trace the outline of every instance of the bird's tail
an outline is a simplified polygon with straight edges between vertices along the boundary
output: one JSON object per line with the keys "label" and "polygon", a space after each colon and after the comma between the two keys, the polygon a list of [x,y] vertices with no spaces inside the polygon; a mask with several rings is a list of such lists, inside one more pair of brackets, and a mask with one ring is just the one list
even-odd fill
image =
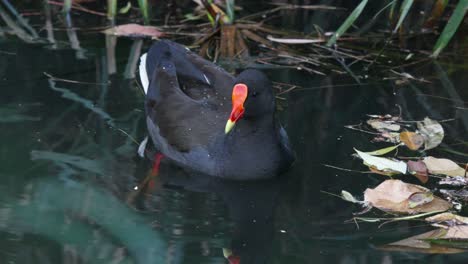
{"label": "bird's tail", "polygon": [[157,66],[157,64],[170,59],[171,55],[171,51],[170,47],[166,41],[162,40],[153,44],[148,52],[144,54],[140,57],[139,72],[140,78],[145,94],[147,93],[149,84],[152,76],[148,74],[153,74]]}

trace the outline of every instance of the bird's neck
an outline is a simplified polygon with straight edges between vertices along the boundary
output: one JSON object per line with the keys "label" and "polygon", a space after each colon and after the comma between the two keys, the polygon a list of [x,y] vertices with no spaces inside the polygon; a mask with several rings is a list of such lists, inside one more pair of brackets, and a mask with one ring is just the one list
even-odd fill
{"label": "bird's neck", "polygon": [[249,134],[255,134],[260,133],[270,134],[274,129],[275,124],[274,119],[274,115],[270,115],[272,116],[263,116],[259,118],[255,118],[249,117],[239,121],[237,125],[237,130],[238,134],[242,135]]}

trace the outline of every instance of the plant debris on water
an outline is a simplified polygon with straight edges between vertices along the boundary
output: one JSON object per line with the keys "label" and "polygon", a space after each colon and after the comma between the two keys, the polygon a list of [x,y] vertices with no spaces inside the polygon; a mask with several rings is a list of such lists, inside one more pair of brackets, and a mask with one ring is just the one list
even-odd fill
{"label": "plant debris on water", "polygon": [[[0,29],[0,36],[13,36],[27,43],[48,44],[52,50],[65,46],[74,50],[78,59],[86,58],[87,51],[80,42],[78,31],[104,32],[106,47],[106,76],[118,73],[116,63],[117,38],[131,38],[133,42],[124,74],[127,79],[133,79],[145,39],[171,38],[184,43],[201,55],[215,62],[226,60],[232,65],[280,68],[305,72],[313,76],[324,76],[330,73],[350,76],[359,86],[372,79],[392,82],[397,88],[413,83],[430,83],[433,79],[426,79],[406,70],[407,65],[419,65],[432,57],[437,58],[452,40],[466,17],[468,0],[460,0],[449,5],[447,0],[430,3],[428,11],[422,14],[413,0],[383,2],[374,16],[363,23],[363,16],[370,7],[369,0],[362,0],[345,8],[328,5],[299,5],[275,2],[269,8],[256,13],[246,14],[241,4],[232,0],[221,1],[193,0],[191,10],[177,8],[159,18],[153,17],[152,9],[160,8],[147,0],[123,1],[109,0],[98,9],[99,1],[93,0],[44,1],[39,13],[44,12],[43,25],[33,23],[8,0],[0,2],[0,19],[4,22]],[[359,124],[345,127],[371,136],[370,142],[386,145],[369,149],[363,146],[354,146],[354,154],[365,173],[378,175],[379,183],[360,191],[360,196],[344,190],[337,196],[364,209],[353,222],[385,222],[420,220],[438,229],[381,246],[384,250],[407,250],[430,253],[458,253],[468,249],[468,217],[456,214],[468,201],[467,154],[449,149],[444,143],[445,133],[442,120],[426,117],[421,120],[405,120],[400,116],[372,114]],[[332,13],[341,19],[338,24],[327,30],[316,24],[307,32],[281,28],[274,21],[296,10],[321,14]],[[49,160],[73,173],[82,170],[87,170],[99,175],[104,175],[102,166],[94,160],[58,152],[36,150],[31,153],[32,160]],[[103,119],[109,126],[116,127],[114,119],[90,100],[67,88],[57,87],[58,83],[86,83],[54,77],[46,73],[51,89],[63,97],[77,103]],[[0,109],[0,122],[41,121],[33,113],[34,104],[21,106],[6,105]],[[422,35],[436,37],[436,42],[421,50],[412,49],[403,44],[408,38]],[[73,25],[73,17],[83,14],[105,18],[106,25]],[[300,86],[287,83],[275,83],[277,99]],[[457,154],[466,160],[455,160],[434,151],[443,150]],[[382,19],[389,20],[384,28],[370,29],[375,22]],[[361,216],[373,208],[385,217],[371,217]],[[238,261],[229,249],[224,249],[225,256],[232,264]],[[138,154],[143,157],[148,138],[139,143]],[[363,74],[354,73],[355,65],[365,65]],[[422,15],[422,23],[413,23],[412,14]],[[355,170],[328,165],[326,166],[351,172]],[[66,32],[66,38],[57,33],[62,30]],[[455,108],[467,110],[462,103]],[[375,69],[380,69],[378,76],[372,74]],[[400,153],[411,153],[410,158]],[[417,180],[418,184],[404,182]],[[144,181],[137,189],[143,189]],[[422,24],[419,28],[411,24]],[[98,83],[105,86],[110,83]]]}
{"label": "plant debris on water", "polygon": [[[468,185],[467,173],[468,163],[457,161],[442,157],[434,157],[426,154],[427,150],[435,149],[442,144],[445,134],[443,126],[437,121],[427,117],[420,121],[408,121],[396,116],[386,115],[369,115],[369,119],[362,125],[351,125],[346,127],[356,131],[362,132],[373,136],[372,142],[385,142],[392,145],[384,148],[366,152],[355,149],[356,155],[371,172],[389,177],[398,177],[402,179],[385,179],[378,185],[373,188],[368,188],[363,192],[363,202],[347,191],[342,191],[341,198],[346,201],[362,205],[367,208],[366,213],[371,208],[376,208],[386,213],[397,214],[393,217],[353,217],[354,222],[390,222],[416,220],[425,221],[438,229],[379,247],[386,250],[413,251],[431,253],[457,253],[468,250],[468,217],[455,214],[468,200],[468,193],[465,189]],[[462,188],[458,190],[442,189],[438,190],[428,183],[430,177],[439,180],[438,184],[448,186]],[[423,184],[428,184],[427,187],[403,182],[406,178],[402,175],[413,175]],[[414,153],[413,157],[408,158],[392,155],[399,148],[407,148],[407,152]]]}

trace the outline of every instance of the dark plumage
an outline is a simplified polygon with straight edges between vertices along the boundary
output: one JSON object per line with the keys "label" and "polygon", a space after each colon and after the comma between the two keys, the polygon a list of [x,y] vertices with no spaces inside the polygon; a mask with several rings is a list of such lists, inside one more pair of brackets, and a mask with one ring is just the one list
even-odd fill
{"label": "dark plumage", "polygon": [[[146,55],[141,58],[140,73],[143,85],[147,92],[145,103],[148,131],[155,145],[164,155],[182,166],[210,175],[229,179],[242,180],[269,178],[277,175],[289,167],[293,160],[286,133],[275,118],[275,102],[270,80],[261,72],[251,69],[245,70],[236,78],[231,75],[218,66],[198,56],[179,44],[165,40],[154,43]],[[244,105],[245,111],[243,117],[237,121],[235,126],[230,133],[225,134],[225,126],[232,109],[231,97],[234,85],[239,83],[247,84],[248,92]]]}

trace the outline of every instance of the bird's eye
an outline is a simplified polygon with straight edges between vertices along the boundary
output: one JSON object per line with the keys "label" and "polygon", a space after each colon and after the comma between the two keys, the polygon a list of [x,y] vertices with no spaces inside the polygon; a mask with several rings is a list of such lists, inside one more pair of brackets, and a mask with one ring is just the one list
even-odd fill
{"label": "bird's eye", "polygon": [[252,97],[256,97],[258,94],[256,91],[252,93]]}

